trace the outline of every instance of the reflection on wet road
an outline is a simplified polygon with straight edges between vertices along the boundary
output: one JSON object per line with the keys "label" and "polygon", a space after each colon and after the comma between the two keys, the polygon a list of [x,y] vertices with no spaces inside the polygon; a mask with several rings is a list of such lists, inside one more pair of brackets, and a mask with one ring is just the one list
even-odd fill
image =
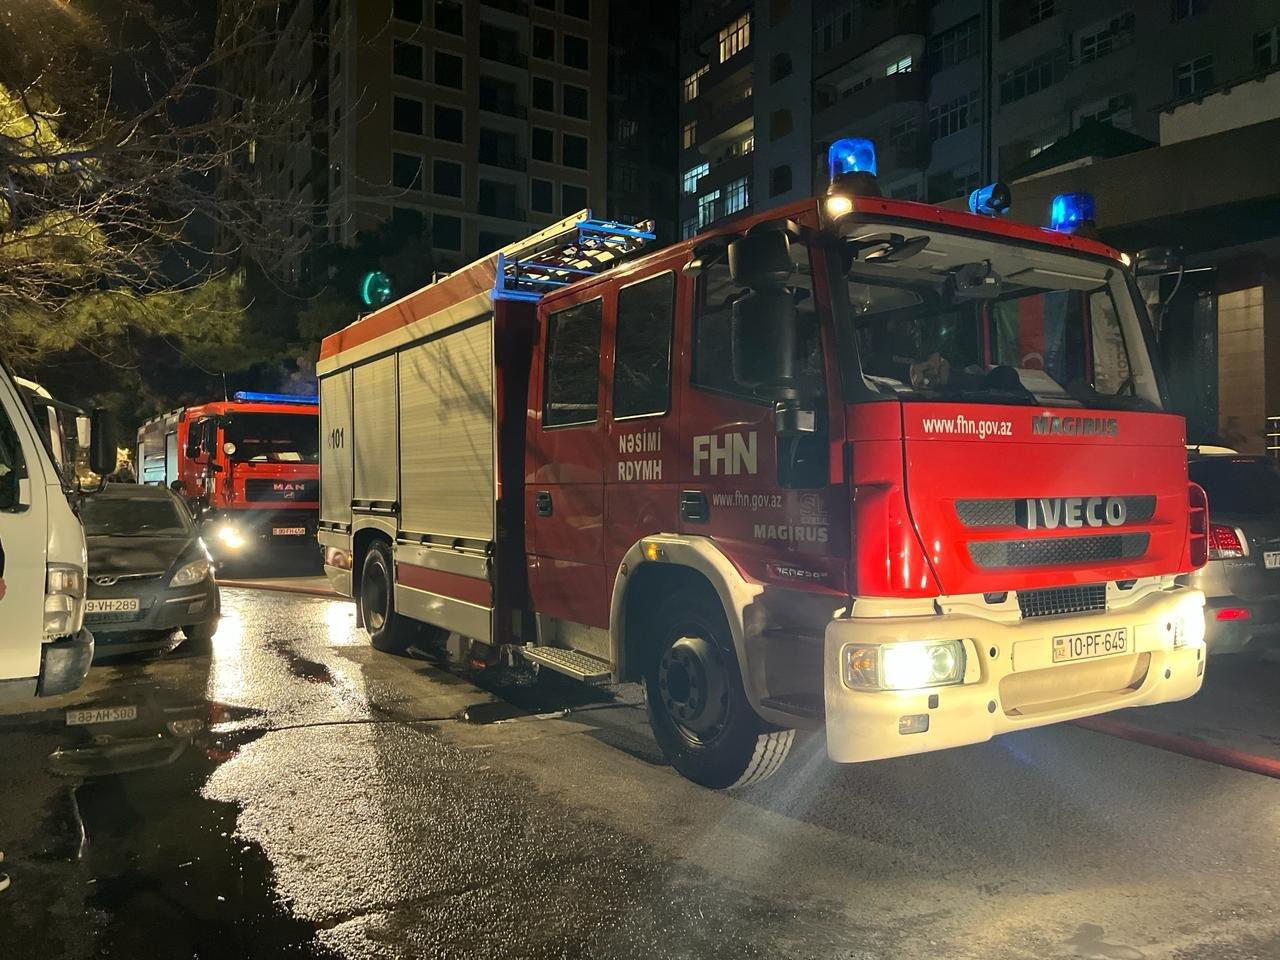
{"label": "reflection on wet road", "polygon": [[[1280,783],[1067,726],[1009,737],[978,747],[867,766],[833,767],[818,740],[807,742],[782,777],[740,794],[709,794],[664,767],[646,728],[638,690],[607,694],[509,672],[461,679],[423,660],[375,653],[356,629],[350,604],[264,592],[227,591],[225,619],[207,656],[184,652],[96,667],[84,689],[30,714],[0,713],[0,844],[15,886],[0,897],[0,957],[825,957],[1280,958],[1280,923],[1274,910],[1280,849]],[[1243,702],[1249,728],[1277,732],[1279,666],[1215,671],[1196,710],[1160,721],[1222,732],[1232,726],[1220,713]]]}

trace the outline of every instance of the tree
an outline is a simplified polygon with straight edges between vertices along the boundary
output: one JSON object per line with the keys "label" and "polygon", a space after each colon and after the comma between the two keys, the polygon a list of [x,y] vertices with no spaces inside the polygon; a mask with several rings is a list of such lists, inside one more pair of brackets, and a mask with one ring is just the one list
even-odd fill
{"label": "tree", "polygon": [[265,0],[225,3],[215,23],[206,0],[167,0],[163,10],[150,0],[99,0],[97,4],[41,0],[8,0],[0,11],[0,341],[8,359],[26,368],[85,351],[112,369],[137,367],[144,346],[164,345],[194,364],[223,369],[253,362],[282,347],[287,337],[255,341],[246,331],[245,279],[234,267],[250,262],[264,277],[278,277],[306,240],[284,227],[295,219],[314,220],[305,202],[268,199],[256,189],[245,159],[257,150],[288,143],[309,120],[311,103],[305,88],[272,97],[260,91],[246,100],[235,88],[235,78],[266,60],[278,37],[279,4]]}

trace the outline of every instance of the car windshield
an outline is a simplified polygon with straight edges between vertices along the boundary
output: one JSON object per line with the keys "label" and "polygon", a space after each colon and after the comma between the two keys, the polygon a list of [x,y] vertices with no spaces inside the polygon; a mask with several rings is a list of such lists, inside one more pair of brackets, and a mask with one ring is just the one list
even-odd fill
{"label": "car windshield", "polygon": [[1189,466],[1190,479],[1204,488],[1209,498],[1211,515],[1218,512],[1243,515],[1280,514],[1280,472],[1271,462],[1252,458],[1218,457],[1192,461]]}
{"label": "car windshield", "polygon": [[1160,399],[1134,305],[1120,271],[1101,262],[954,234],[901,234],[869,227],[848,241],[846,265],[849,320],[866,382],[878,393],[916,400],[1041,404],[1124,409],[1159,409]]}
{"label": "car windshield", "polygon": [[162,537],[185,536],[190,532],[189,522],[182,515],[177,504],[168,498],[146,497],[119,498],[115,497],[88,497],[83,503],[82,516],[87,536],[115,536]]}
{"label": "car windshield", "polygon": [[225,427],[225,440],[235,444],[236,450],[230,457],[237,462],[318,463],[318,417],[314,414],[241,414],[233,415]]}

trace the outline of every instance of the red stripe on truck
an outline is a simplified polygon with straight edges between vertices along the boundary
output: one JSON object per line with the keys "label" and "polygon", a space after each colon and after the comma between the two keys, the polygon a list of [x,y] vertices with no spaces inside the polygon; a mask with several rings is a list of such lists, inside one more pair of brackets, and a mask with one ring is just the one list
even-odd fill
{"label": "red stripe on truck", "polygon": [[396,568],[396,580],[398,584],[430,592],[485,607],[492,606],[492,588],[487,580],[397,561]]}

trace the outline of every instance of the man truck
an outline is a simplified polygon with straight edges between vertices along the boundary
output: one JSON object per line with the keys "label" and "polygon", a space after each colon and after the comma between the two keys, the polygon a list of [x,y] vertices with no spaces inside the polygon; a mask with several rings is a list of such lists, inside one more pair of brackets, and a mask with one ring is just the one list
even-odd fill
{"label": "man truck", "polygon": [[656,741],[679,773],[715,789],[761,780],[779,769],[799,730],[825,731],[828,756],[839,762],[868,761],[981,742],[1005,732],[1192,696],[1205,671],[1203,596],[1174,579],[1205,562],[1207,502],[1186,474],[1183,420],[1169,412],[1130,258],[1059,221],[1055,230],[880,196],[861,143],[836,146],[827,196],[741,217],[647,255],[648,229],[574,216],[363,317],[323,342],[320,361],[320,539],[331,584],[358,601],[358,617],[377,648],[396,649],[432,635],[475,666],[513,657],[591,683],[642,681]]}
{"label": "man truck", "polygon": [[143,423],[137,435],[137,464],[140,483],[166,485],[183,496],[198,514],[207,546],[220,564],[254,553],[274,552],[286,548],[314,550],[318,504],[318,398],[242,391],[227,400],[178,409]]}

